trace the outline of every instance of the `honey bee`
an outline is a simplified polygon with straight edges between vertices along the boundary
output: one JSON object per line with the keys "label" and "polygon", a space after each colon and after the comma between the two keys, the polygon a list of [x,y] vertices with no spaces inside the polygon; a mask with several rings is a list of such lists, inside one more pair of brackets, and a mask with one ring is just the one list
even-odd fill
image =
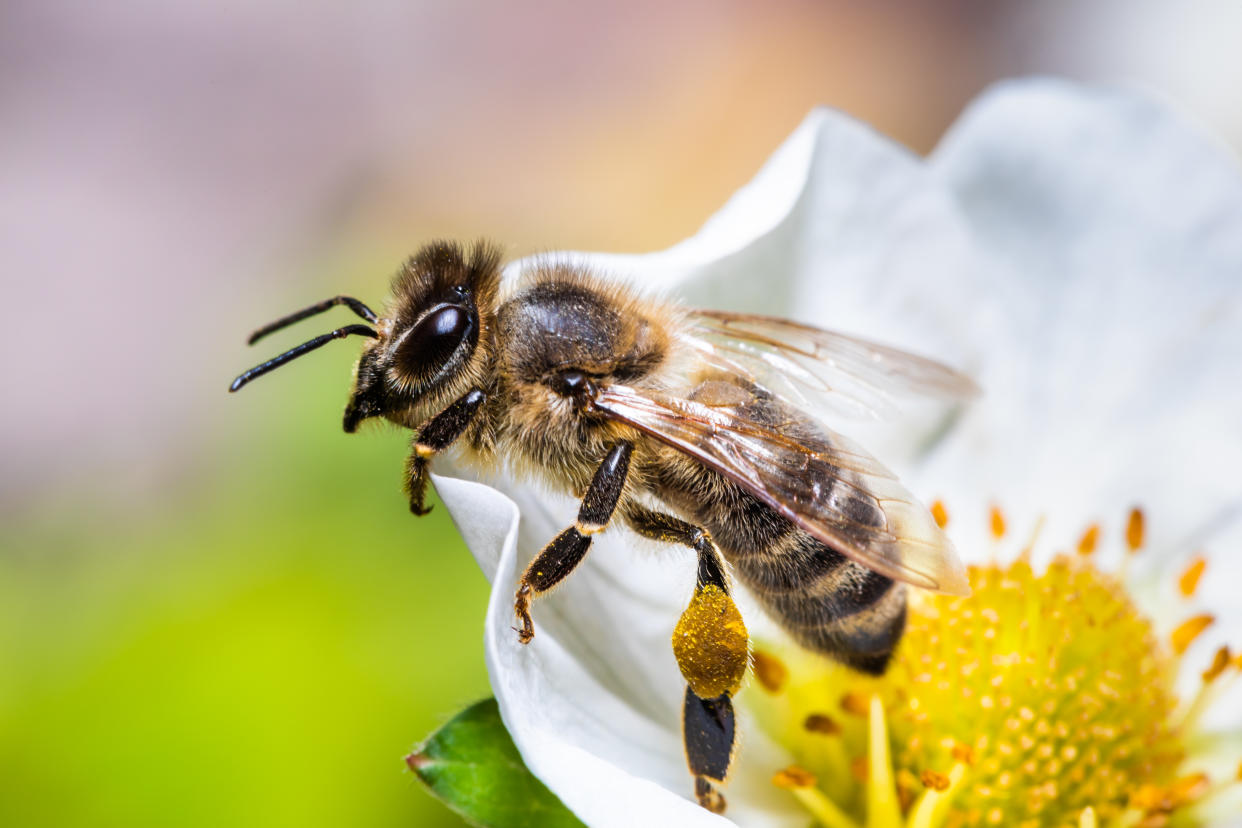
{"label": "honey bee", "polygon": [[765,610],[801,645],[866,673],[882,674],[904,629],[907,585],[957,594],[969,593],[966,576],[951,544],[925,508],[874,457],[809,414],[823,407],[872,409],[891,391],[964,399],[976,391],[970,379],[938,363],[859,339],[778,318],[682,308],[568,263],[539,262],[502,288],[500,252],[492,245],[434,242],[410,258],[393,278],[391,299],[382,317],[355,298],[338,296],[277,320],[253,333],[250,342],[342,303],[370,324],[351,324],[310,340],[236,377],[230,391],[332,340],[351,335],[368,337],[356,367],[353,391],[344,413],[344,431],[353,433],[364,420],[380,417],[414,432],[404,476],[411,512],[424,515],[430,460],[452,445],[478,464],[503,463],[581,497],[576,520],[548,543],[525,570],[515,596],[516,635],[525,644],[534,636],[531,602],[569,576],[587,553],[593,537],[618,519],[641,536],[686,547],[697,556],[696,590],[673,635],[674,652],[687,685],[683,702],[683,738],[696,799],[711,811],[724,812],[722,791],[734,748],[734,696],[749,664],[748,634],[731,596],[734,576],[751,591]]}

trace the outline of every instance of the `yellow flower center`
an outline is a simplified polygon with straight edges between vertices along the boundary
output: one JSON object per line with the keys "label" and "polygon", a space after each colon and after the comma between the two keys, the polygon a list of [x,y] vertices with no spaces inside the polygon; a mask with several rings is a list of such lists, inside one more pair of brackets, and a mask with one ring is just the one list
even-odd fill
{"label": "yellow flower center", "polygon": [[[921,593],[912,594],[907,630],[885,677],[870,679],[791,647],[757,647],[755,661],[756,688],[746,695],[762,726],[793,753],[797,765],[779,771],[772,782],[793,791],[821,823],[837,828],[850,826],[1109,825],[1161,824],[1176,813],[1177,824],[1196,825],[1191,806],[1210,790],[1206,775],[1185,770],[1192,752],[1196,720],[1211,682],[1238,663],[1223,647],[1204,675],[1202,697],[1180,705],[1174,689],[1182,654],[1212,618],[1199,615],[1178,627],[1166,644],[1131,600],[1121,580],[1096,569],[1092,556],[1099,530],[1093,526],[1079,545],[1079,555],[1059,557],[1040,573],[1025,560],[970,568],[972,595],[965,599]],[[1131,552],[1142,545],[1141,517],[1131,517],[1125,536]],[[1003,536],[1003,521],[997,511],[991,517],[995,536]]]}

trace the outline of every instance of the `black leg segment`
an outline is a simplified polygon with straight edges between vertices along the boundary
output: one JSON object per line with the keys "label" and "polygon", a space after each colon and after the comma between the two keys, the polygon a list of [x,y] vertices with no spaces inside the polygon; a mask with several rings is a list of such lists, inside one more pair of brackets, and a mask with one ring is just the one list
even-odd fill
{"label": "black leg segment", "polygon": [[670,515],[635,505],[626,513],[626,518],[631,527],[639,534],[658,541],[682,544],[695,551],[698,556],[698,565],[696,586],[700,589],[710,584],[729,594],[729,588],[720,553],[708,533],[700,527]]}
{"label": "black leg segment", "polygon": [[683,713],[683,733],[689,768],[694,777],[696,796],[702,806],[720,814],[725,810],[725,801],[715,784],[723,782],[727,776],[735,740],[735,720],[732,702],[728,694],[710,699],[699,698],[688,686],[685,695]]}
{"label": "black leg segment", "polygon": [[475,388],[461,397],[425,423],[415,438],[407,463],[406,474],[406,486],[411,512],[420,516],[428,513],[431,509],[424,507],[427,483],[427,465],[431,457],[450,446],[468,427],[486,400],[484,392]]}
{"label": "black leg segment", "polygon": [[581,502],[578,518],[578,526],[588,534],[601,530],[609,521],[620,497],[627,477],[632,449],[632,443],[622,442],[614,446],[596,472],[588,489]]}
{"label": "black leg segment", "polygon": [[519,624],[517,630],[521,643],[529,643],[534,633],[529,604],[535,596],[550,589],[570,574],[586,554],[593,535],[603,530],[610,521],[623,492],[633,447],[631,443],[623,441],[614,446],[596,471],[586,493],[581,501],[577,522],[563,531],[547,544],[530,564],[523,575],[515,599],[515,615]]}

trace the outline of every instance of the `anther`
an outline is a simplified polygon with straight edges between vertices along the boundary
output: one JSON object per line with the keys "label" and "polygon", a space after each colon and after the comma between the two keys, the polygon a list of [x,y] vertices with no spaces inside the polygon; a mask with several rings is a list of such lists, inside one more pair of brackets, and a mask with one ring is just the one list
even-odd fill
{"label": "anther", "polygon": [[1086,556],[1093,554],[1097,546],[1100,530],[1098,525],[1092,524],[1086,530],[1079,541],[1077,549],[1079,555]]}
{"label": "anther", "polygon": [[1183,655],[1204,630],[1214,622],[1215,618],[1209,614],[1201,614],[1192,617],[1179,625],[1171,635],[1171,643],[1178,656]]}
{"label": "anther", "polygon": [[788,677],[788,670],[778,658],[763,651],[755,650],[751,654],[751,660],[755,676],[763,688],[770,693],[777,693],[782,689]]}
{"label": "anther", "polygon": [[920,774],[920,780],[925,787],[942,792],[948,789],[950,785],[950,778],[945,774],[928,769],[924,769]]}
{"label": "anther", "polygon": [[861,717],[868,717],[870,710],[870,706],[866,697],[859,693],[850,692],[843,695],[840,701],[840,705],[843,710],[853,715]]}
{"label": "anther", "polygon": [[1209,667],[1202,674],[1202,679],[1205,684],[1210,683],[1218,677],[1229,667],[1231,660],[1229,649],[1227,646],[1222,646],[1217,650]]}
{"label": "anther", "polygon": [[839,735],[842,731],[841,726],[833,719],[827,715],[816,713],[812,713],[805,718],[803,725],[804,729],[810,732],[828,735]]}
{"label": "anther", "polygon": [[990,531],[995,540],[1000,540],[1004,536],[1006,529],[1006,524],[1004,516],[999,507],[993,506],[990,510]]}
{"label": "anther", "polygon": [[1125,534],[1127,546],[1131,554],[1136,553],[1144,544],[1144,513],[1137,507],[1130,510]]}
{"label": "anther", "polygon": [[945,505],[941,500],[937,499],[931,504],[930,511],[938,527],[944,529],[947,525],[949,517]]}
{"label": "anther", "polygon": [[1191,597],[1195,592],[1206,567],[1206,561],[1203,557],[1199,556],[1185,569],[1179,578],[1178,584],[1180,593],[1185,597]]}
{"label": "anther", "polygon": [[777,772],[772,778],[772,785],[784,789],[810,788],[816,785],[817,779],[813,773],[797,765],[792,765]]}

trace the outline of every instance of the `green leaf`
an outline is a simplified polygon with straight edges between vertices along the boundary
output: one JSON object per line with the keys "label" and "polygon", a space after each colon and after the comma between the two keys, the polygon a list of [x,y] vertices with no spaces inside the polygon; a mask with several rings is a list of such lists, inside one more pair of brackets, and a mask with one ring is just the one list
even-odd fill
{"label": "green leaf", "polygon": [[470,822],[485,828],[521,828],[525,826],[556,828],[584,825],[526,767],[501,719],[495,699],[489,698],[465,709],[428,738],[425,743],[406,759],[410,768],[435,795]]}

